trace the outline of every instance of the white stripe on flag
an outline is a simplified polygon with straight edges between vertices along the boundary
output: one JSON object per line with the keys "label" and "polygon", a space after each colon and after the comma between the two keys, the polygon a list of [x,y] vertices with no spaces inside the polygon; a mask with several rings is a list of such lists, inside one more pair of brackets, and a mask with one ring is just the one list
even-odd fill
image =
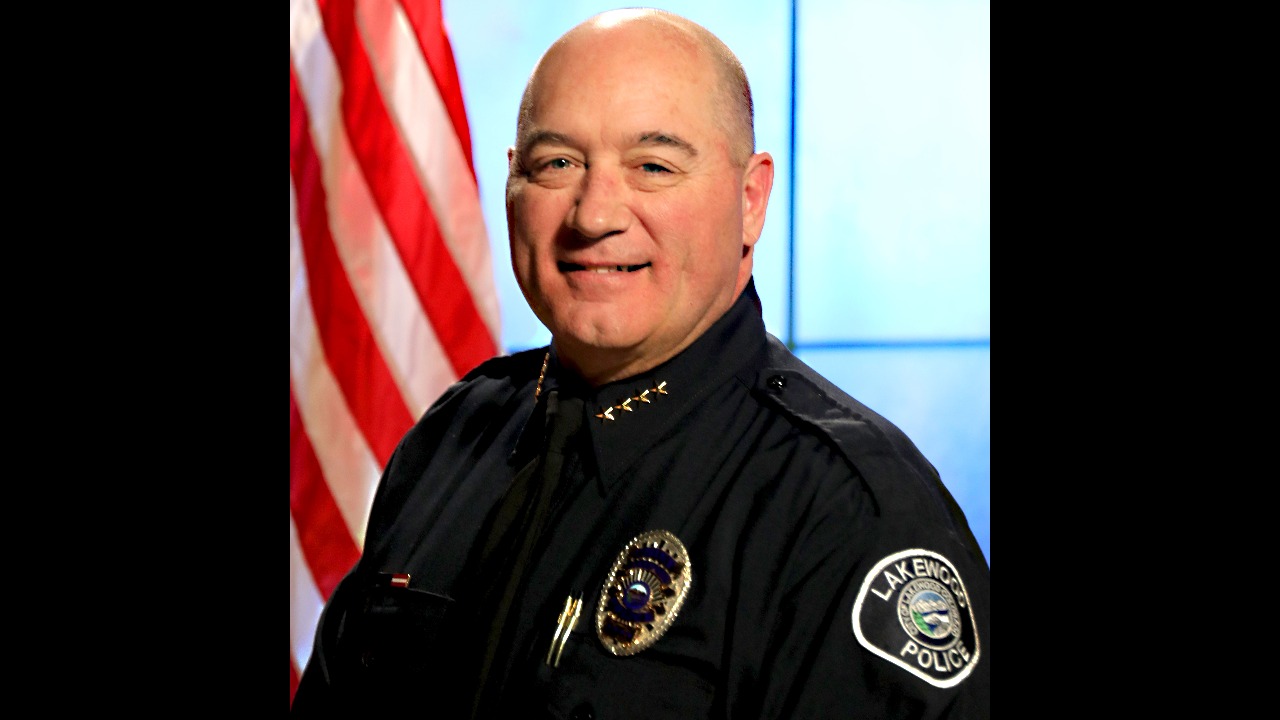
{"label": "white stripe on flag", "polygon": [[[291,388],[302,431],[345,526],[327,535],[321,521],[313,517],[290,516],[290,639],[292,659],[302,673],[313,653],[314,634],[326,599],[309,568],[333,567],[333,556],[315,556],[316,552],[348,552],[348,536],[361,549],[382,461],[359,423],[375,424],[380,417],[360,410],[369,407],[393,408],[392,397],[346,397],[360,382],[350,378],[369,374],[417,419],[456,379],[452,357],[458,349],[443,347],[420,298],[439,298],[443,289],[415,287],[415,278],[438,277],[403,265],[397,239],[409,254],[418,238],[393,238],[353,150],[347,128],[355,114],[349,106],[344,120],[341,75],[330,46],[317,0],[290,0],[291,58],[309,124],[305,129],[319,165],[326,226],[306,245],[327,252],[322,235],[326,229],[363,319],[316,318],[302,240],[300,221],[317,222],[317,217],[298,218],[298,197],[292,173],[290,183]],[[403,2],[436,3],[440,0],[357,0],[355,21],[361,44],[367,50],[377,86],[427,204],[414,206],[434,213],[432,218],[391,215],[391,227],[410,228],[415,220],[435,223],[453,267],[442,268],[447,278],[455,266],[468,301],[456,306],[500,345],[499,309],[486,230],[474,177],[447,108],[460,98],[446,97],[438,90],[403,8]],[[380,357],[342,355],[341,323],[358,327],[362,341],[366,322]],[[300,468],[291,466],[291,493],[297,488],[307,499],[297,504],[336,517],[317,487],[299,488]],[[474,355],[477,328],[451,327],[445,337],[463,337]],[[343,295],[336,298],[339,309],[349,311],[341,275],[331,279]],[[322,347],[319,322],[324,322],[325,339],[340,346]],[[424,38],[443,32],[443,28],[423,28]],[[381,375],[384,362],[395,388]],[[328,356],[348,361],[330,367]],[[313,545],[303,546],[299,526]],[[456,318],[437,318],[440,323],[457,323]],[[424,16],[440,18],[438,7]],[[338,383],[337,367],[347,385]]]}
{"label": "white stripe on flag", "polygon": [[291,379],[300,416],[330,492],[358,549],[362,547],[371,503],[381,468],[349,410],[341,390],[332,374],[321,349],[307,289],[307,282],[296,221],[295,190],[290,181],[291,336]]}
{"label": "white stripe on flag", "polygon": [[[317,25],[309,36],[299,33],[298,41],[306,48],[309,67],[298,69],[300,89],[312,123],[315,148],[320,159],[329,206],[330,231],[357,298],[412,417],[416,419],[457,378],[449,360],[425,314],[355,158],[342,123],[337,88],[341,86],[341,78],[322,30]],[[315,7],[309,0],[297,0],[301,5]]]}
{"label": "white stripe on flag", "polygon": [[487,234],[476,185],[469,180],[471,172],[456,132],[409,22],[399,4],[363,1],[357,4],[359,24],[383,96],[399,133],[409,147],[422,185],[445,241],[492,336],[496,339],[500,334],[499,315]]}
{"label": "white stripe on flag", "polygon": [[304,669],[313,649],[314,636],[323,607],[324,599],[320,596],[302,553],[295,524],[291,515],[290,522],[290,563],[289,567],[291,592],[290,601],[290,648],[300,672]]}

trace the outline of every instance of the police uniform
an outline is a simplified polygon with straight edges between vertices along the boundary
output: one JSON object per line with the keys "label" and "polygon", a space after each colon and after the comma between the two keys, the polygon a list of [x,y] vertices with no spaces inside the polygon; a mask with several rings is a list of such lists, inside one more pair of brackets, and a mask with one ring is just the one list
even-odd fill
{"label": "police uniform", "polygon": [[[753,282],[732,308],[685,352],[641,375],[592,389],[563,369],[549,348],[490,359],[451,387],[400,442],[375,493],[363,556],[328,601],[294,703],[293,714],[398,712],[417,717],[625,718],[986,718],[990,710],[989,568],[961,512],[931,465],[899,429],[822,378],[765,331]],[[581,427],[569,441],[562,483],[541,506],[538,532],[519,562],[511,551],[481,552],[512,492],[540,464],[551,405],[569,407],[568,399],[580,400]],[[517,575],[500,606],[485,601],[485,591]],[[481,581],[483,564],[505,574]]]}

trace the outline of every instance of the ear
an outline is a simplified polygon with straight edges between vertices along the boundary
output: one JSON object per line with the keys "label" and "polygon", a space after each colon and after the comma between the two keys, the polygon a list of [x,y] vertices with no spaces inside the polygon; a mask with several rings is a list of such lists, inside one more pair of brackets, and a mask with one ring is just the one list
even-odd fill
{"label": "ear", "polygon": [[517,165],[518,161],[515,154],[515,147],[512,146],[507,149],[508,173],[505,184],[505,199],[507,207],[508,219],[509,227],[511,222],[510,211],[513,197],[512,193],[515,188],[515,180],[518,174],[518,170]]}
{"label": "ear", "polygon": [[743,251],[745,256],[758,240],[762,232],[768,203],[774,178],[774,166],[772,157],[768,152],[753,154],[749,159],[744,172],[742,204],[743,216]]}

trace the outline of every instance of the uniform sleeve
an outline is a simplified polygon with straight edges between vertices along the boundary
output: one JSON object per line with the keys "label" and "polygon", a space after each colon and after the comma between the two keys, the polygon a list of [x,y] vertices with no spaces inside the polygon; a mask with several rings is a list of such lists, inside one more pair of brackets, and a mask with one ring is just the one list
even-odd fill
{"label": "uniform sleeve", "polygon": [[[989,566],[965,539],[968,530],[942,514],[900,518],[869,510],[848,498],[830,503],[837,509],[817,521],[792,564],[799,570],[783,580],[777,618],[770,632],[761,671],[763,683],[759,717],[790,718],[845,716],[863,718],[990,718],[990,676],[988,624]],[[856,483],[846,483],[845,493],[860,493]],[[846,507],[863,507],[857,514],[844,511]]]}
{"label": "uniform sleeve", "polygon": [[301,717],[316,717],[331,712],[335,704],[334,679],[337,657],[337,641],[342,617],[346,611],[346,600],[351,594],[350,589],[354,581],[354,569],[340,583],[324,608],[318,623],[311,654],[301,676],[291,707],[290,716]]}
{"label": "uniform sleeve", "polygon": [[301,717],[346,715],[351,717],[402,716],[421,712],[421,695],[411,689],[423,686],[427,679],[443,677],[452,655],[442,651],[437,641],[450,600],[439,594],[395,585],[388,574],[361,574],[357,568],[343,580],[322,613],[313,649],[292,704],[291,715]]}

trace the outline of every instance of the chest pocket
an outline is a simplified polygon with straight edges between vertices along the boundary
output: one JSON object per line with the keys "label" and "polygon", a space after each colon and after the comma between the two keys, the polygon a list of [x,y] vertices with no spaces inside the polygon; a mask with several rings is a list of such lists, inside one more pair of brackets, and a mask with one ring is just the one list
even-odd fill
{"label": "chest pocket", "polygon": [[362,589],[350,605],[339,630],[338,645],[343,670],[355,694],[375,703],[399,696],[405,688],[420,684],[441,661],[442,652],[438,642],[443,618],[454,602],[449,597],[421,590],[376,585]]}

